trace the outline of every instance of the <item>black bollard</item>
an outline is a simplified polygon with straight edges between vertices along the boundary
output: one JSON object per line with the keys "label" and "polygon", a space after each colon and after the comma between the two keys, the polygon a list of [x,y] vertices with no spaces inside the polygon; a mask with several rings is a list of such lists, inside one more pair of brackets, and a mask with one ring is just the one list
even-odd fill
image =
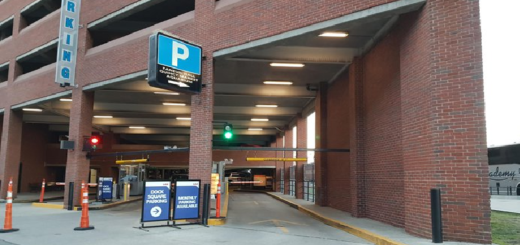
{"label": "black bollard", "polygon": [[74,182],[69,182],[69,187],[68,204],[68,208],[66,209],[70,210],[73,210],[74,192]]}
{"label": "black bollard", "polygon": [[203,206],[202,217],[202,221],[203,225],[207,226],[208,225],[209,213],[210,192],[210,184],[204,184],[203,199]]}
{"label": "black bollard", "polygon": [[433,243],[441,243],[443,242],[442,219],[441,200],[441,196],[440,189],[431,189],[431,207],[432,229],[432,239]]}

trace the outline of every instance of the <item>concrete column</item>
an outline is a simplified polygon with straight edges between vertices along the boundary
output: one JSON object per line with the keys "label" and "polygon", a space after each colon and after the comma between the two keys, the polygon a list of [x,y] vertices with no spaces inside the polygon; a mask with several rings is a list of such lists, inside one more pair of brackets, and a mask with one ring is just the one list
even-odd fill
{"label": "concrete column", "polygon": [[1,181],[0,198],[5,199],[8,187],[8,182],[11,176],[13,179],[13,197],[16,197],[18,188],[18,183],[19,169],[21,157],[22,140],[23,114],[22,110],[14,111],[7,108],[4,112],[3,121],[0,155],[0,179]]}
{"label": "concrete column", "polygon": [[[319,86],[319,90],[315,101],[316,105],[315,104],[316,122],[315,126],[316,140],[316,148],[327,148],[327,142],[326,138],[327,132],[327,98],[328,82],[321,82]],[[328,206],[328,199],[327,176],[327,157],[326,153],[322,152],[315,152],[315,185],[316,191],[315,204],[322,206]]]}
{"label": "concrete column", "polygon": [[82,151],[83,147],[83,140],[84,136],[90,136],[92,132],[92,124],[93,112],[94,96],[94,92],[83,92],[80,87],[73,90],[70,114],[69,133],[69,140],[74,141],[75,143],[75,150],[68,150],[67,159],[65,181],[65,194],[64,205],[68,205],[69,182],[74,182],[74,205],[79,205],[79,199],[81,184],[82,181],[88,182],[90,167],[90,161],[86,157],[87,152]]}
{"label": "concrete column", "polygon": [[[307,148],[307,123],[306,119],[300,113],[297,118],[297,148]],[[303,173],[303,166],[308,162],[297,162],[296,169],[296,199],[303,199],[304,187],[303,180],[304,182]],[[308,153],[304,151],[297,151],[297,158],[306,158]]]}
{"label": "concrete column", "polygon": [[349,93],[350,127],[350,176],[351,198],[351,205],[352,215],[355,217],[366,217],[366,210],[365,171],[365,160],[363,142],[364,144],[364,135],[363,92],[363,60],[357,56],[349,68]]}

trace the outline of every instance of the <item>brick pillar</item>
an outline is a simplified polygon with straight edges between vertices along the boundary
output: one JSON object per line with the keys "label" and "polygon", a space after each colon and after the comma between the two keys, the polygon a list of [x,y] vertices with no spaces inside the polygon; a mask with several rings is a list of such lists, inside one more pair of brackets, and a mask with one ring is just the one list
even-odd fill
{"label": "brick pillar", "polygon": [[[208,49],[207,45],[203,47],[203,54],[205,57],[202,62],[202,83],[206,85],[202,90],[200,94],[191,96],[191,117],[190,140],[189,165],[189,175],[190,179],[200,179],[203,184],[209,184],[210,180],[212,163],[213,113],[214,99],[213,70],[214,68],[213,63],[212,50]],[[213,18],[207,17],[213,14],[215,1],[195,0],[195,21],[198,27],[196,31],[200,41],[203,40],[206,34],[204,28],[212,24],[208,22]],[[223,124],[218,126],[223,129]]]}
{"label": "brick pillar", "polygon": [[90,136],[92,132],[93,104],[94,104],[94,92],[83,92],[81,88],[73,89],[70,114],[69,133],[69,140],[70,140],[75,142],[75,150],[68,150],[67,159],[65,179],[64,205],[68,205],[69,182],[74,182],[74,205],[79,205],[79,199],[81,184],[82,181],[88,182],[90,167],[90,161],[86,157],[86,152],[82,151],[83,147],[83,140],[84,136]]}
{"label": "brick pillar", "polygon": [[364,126],[363,103],[363,63],[361,58],[356,57],[349,68],[349,91],[350,129],[350,171],[351,205],[352,215],[355,217],[366,217],[366,204],[365,177],[365,160],[363,144],[364,140]]}
{"label": "brick pillar", "polygon": [[22,121],[23,114],[21,110],[15,111],[6,108],[4,112],[3,119],[0,155],[0,177],[1,183],[0,198],[5,199],[7,191],[9,178],[13,176],[13,197],[16,197],[18,188],[18,179],[21,156],[22,139],[22,135],[23,119]]}
{"label": "brick pillar", "polygon": [[[327,148],[327,141],[326,137],[327,133],[327,96],[328,82],[321,82],[319,85],[319,90],[315,102],[316,123],[315,124],[316,144],[316,148]],[[327,156],[325,152],[315,152],[315,186],[316,190],[315,195],[315,204],[322,206],[328,206],[327,169]]]}
{"label": "brick pillar", "polygon": [[[275,191],[279,193],[281,189],[281,185],[280,181],[285,178],[281,174],[281,170],[284,166],[283,167],[283,162],[279,161],[277,161],[275,162],[276,170],[276,187]],[[275,147],[280,148],[284,147],[283,146],[283,137],[280,135],[278,135],[277,134]],[[276,151],[276,157],[279,158],[283,157],[283,152],[281,151]]]}
{"label": "brick pillar", "polygon": [[403,19],[404,33],[400,52],[401,66],[401,78],[403,150],[403,161],[405,176],[405,228],[407,232],[424,237],[431,237],[430,199],[429,194],[430,188],[440,188],[442,193],[443,211],[443,231],[445,240],[491,244],[489,180],[487,174],[488,169],[483,87],[482,52],[479,7],[478,1],[465,0],[453,1],[429,0],[426,5],[420,12],[408,15]]}
{"label": "brick pillar", "polygon": [[[307,148],[307,123],[306,119],[300,113],[297,118],[297,148]],[[296,173],[296,199],[303,199],[303,191],[304,193],[303,186],[304,188],[303,181],[304,181],[303,176],[303,165],[307,164],[307,162],[297,162]],[[297,158],[306,158],[308,153],[304,151],[297,151]]]}

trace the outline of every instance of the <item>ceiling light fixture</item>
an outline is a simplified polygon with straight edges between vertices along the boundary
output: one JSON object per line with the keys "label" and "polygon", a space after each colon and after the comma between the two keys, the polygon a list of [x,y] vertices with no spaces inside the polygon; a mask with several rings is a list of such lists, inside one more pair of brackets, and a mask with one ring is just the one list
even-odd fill
{"label": "ceiling light fixture", "polygon": [[261,131],[264,129],[260,128],[248,128],[249,131]]}
{"label": "ceiling light fixture", "polygon": [[256,107],[263,108],[275,108],[279,106],[277,105],[264,105],[258,104],[260,105],[256,105]]}
{"label": "ceiling light fixture", "polygon": [[282,67],[299,68],[304,67],[305,65],[301,63],[270,63],[270,66],[275,67]]}
{"label": "ceiling light fixture", "polygon": [[109,119],[113,118],[113,116],[103,115],[95,115],[94,118],[96,118]]}
{"label": "ceiling light fixture", "polygon": [[347,37],[348,35],[348,33],[344,32],[325,32],[319,35],[321,37]]}
{"label": "ceiling light fixture", "polygon": [[154,92],[154,94],[165,95],[180,95],[180,93],[172,92]]}
{"label": "ceiling light fixture", "polygon": [[164,102],[163,105],[168,106],[184,106],[187,104],[183,103],[174,103]]}
{"label": "ceiling light fixture", "polygon": [[263,83],[267,85],[291,85],[294,83],[290,81],[264,81]]}
{"label": "ceiling light fixture", "polygon": [[72,102],[72,99],[68,98],[61,98],[60,101],[65,102]]}
{"label": "ceiling light fixture", "polygon": [[25,111],[36,112],[41,112],[44,110],[37,108],[24,108],[21,110]]}
{"label": "ceiling light fixture", "polygon": [[266,118],[265,118],[252,118],[251,121],[262,122],[266,122],[270,120]]}
{"label": "ceiling light fixture", "polygon": [[192,119],[188,117],[178,117],[175,119],[180,120],[189,121]]}
{"label": "ceiling light fixture", "polygon": [[141,126],[129,126],[130,129],[144,129],[147,127]]}

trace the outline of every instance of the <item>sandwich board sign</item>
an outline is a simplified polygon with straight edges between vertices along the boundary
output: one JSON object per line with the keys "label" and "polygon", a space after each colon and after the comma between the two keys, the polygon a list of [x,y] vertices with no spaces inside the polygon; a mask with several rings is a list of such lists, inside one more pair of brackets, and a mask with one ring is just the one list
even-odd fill
{"label": "sandwich board sign", "polygon": [[149,42],[150,44],[149,55],[148,78],[148,82],[150,86],[178,92],[192,94],[197,94],[201,92],[202,84],[202,47],[162,32],[158,32],[150,36]]}
{"label": "sandwich board sign", "polygon": [[141,218],[141,223],[146,222],[162,221],[166,221],[170,220],[171,213],[170,210],[171,199],[170,195],[171,181],[145,181],[144,186],[143,200]]}

